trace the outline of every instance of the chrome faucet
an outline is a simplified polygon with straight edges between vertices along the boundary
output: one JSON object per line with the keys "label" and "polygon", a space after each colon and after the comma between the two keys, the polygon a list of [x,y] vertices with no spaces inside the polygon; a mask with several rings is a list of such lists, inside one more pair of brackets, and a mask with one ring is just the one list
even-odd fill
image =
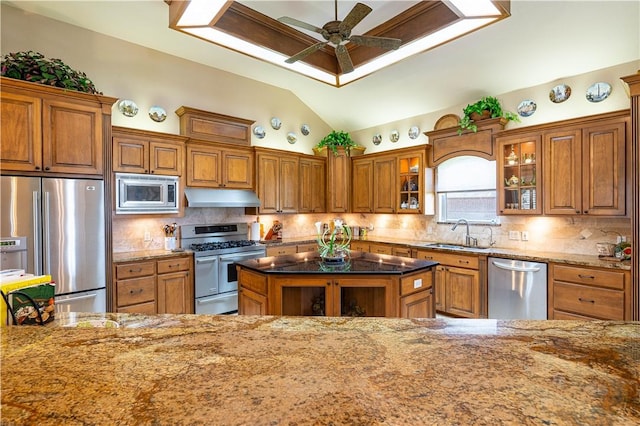
{"label": "chrome faucet", "polygon": [[477,246],[477,238],[473,238],[470,234],[468,221],[466,219],[460,218],[454,225],[451,229],[452,231],[456,229],[459,224],[466,224],[465,245],[468,246]]}

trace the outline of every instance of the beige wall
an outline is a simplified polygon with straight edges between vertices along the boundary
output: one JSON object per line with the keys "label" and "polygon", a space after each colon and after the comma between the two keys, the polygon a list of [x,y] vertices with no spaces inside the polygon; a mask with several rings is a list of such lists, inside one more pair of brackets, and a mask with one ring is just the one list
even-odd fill
{"label": "beige wall", "polygon": [[[72,67],[84,71],[105,95],[134,100],[141,110],[135,118],[124,117],[114,108],[113,125],[179,134],[179,123],[174,111],[182,105],[253,120],[267,129],[267,137],[261,140],[253,138],[252,145],[310,153],[312,147],[331,128],[291,92],[211,68],[35,15],[29,15],[3,4],[1,8],[1,53],[28,50],[38,51],[49,57],[59,58]],[[538,110],[531,118],[522,119],[521,126],[628,108],[630,102],[618,77],[635,73],[640,64],[636,62],[603,69],[589,74],[564,78],[544,85],[505,94],[497,94],[508,110],[514,111],[521,99],[530,98],[538,102]],[[499,247],[572,252],[596,255],[595,242],[612,241],[616,234],[603,234],[600,229],[628,234],[630,230],[630,219],[552,218],[502,217],[502,226],[492,228]],[[115,252],[163,247],[162,225],[175,221],[180,225],[186,224],[254,221],[256,216],[245,216],[243,209],[222,208],[218,209],[187,209],[184,218],[113,218],[113,239]],[[449,225],[439,225],[432,216],[366,215],[351,214],[342,216],[349,224],[374,227],[370,234],[428,241],[461,242],[461,230],[452,232]],[[354,138],[368,146],[367,153],[426,143],[424,134],[414,141],[407,137],[408,128],[416,124],[423,131],[431,130],[439,117],[449,113],[460,114],[464,104],[449,109],[354,132]],[[284,238],[312,235],[314,221],[329,221],[335,215],[285,215],[260,217],[267,226],[277,219],[284,222]],[[588,103],[584,98],[584,90],[595,81],[608,81],[614,88],[610,98],[599,104]],[[568,83],[574,89],[571,98],[561,105],[548,102],[548,91],[559,82]],[[160,105],[168,112],[168,118],[162,124],[148,119],[147,110],[154,105]],[[507,240],[508,230],[529,230],[530,242]],[[472,226],[471,233],[486,244],[489,234],[487,228]],[[269,121],[275,115],[284,122],[279,132],[270,128]],[[401,140],[394,145],[389,142],[388,135],[395,128],[401,133]],[[299,140],[294,146],[286,143],[286,134],[290,131],[297,132]],[[383,134],[385,141],[377,147],[370,142],[375,132]],[[305,138],[298,130],[303,123],[311,127],[311,135]],[[147,230],[153,239],[144,243],[143,237]]]}

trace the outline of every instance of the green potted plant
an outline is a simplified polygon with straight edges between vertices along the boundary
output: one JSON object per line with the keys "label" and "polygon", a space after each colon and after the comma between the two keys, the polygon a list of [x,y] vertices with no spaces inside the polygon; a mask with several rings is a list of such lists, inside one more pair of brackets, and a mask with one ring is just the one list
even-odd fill
{"label": "green potted plant", "polygon": [[314,147],[314,151],[316,151],[316,153],[320,152],[322,148],[326,147],[327,149],[332,151],[334,155],[338,155],[338,147],[344,148],[348,156],[350,153],[351,149],[359,146],[350,136],[348,132],[342,131],[337,131],[333,130],[327,135]]}
{"label": "green potted plant", "polygon": [[482,98],[475,103],[467,105],[463,110],[463,115],[458,124],[459,125],[458,134],[460,134],[467,129],[476,132],[477,130],[477,126],[476,122],[482,119],[497,118],[504,118],[508,121],[520,121],[518,116],[514,113],[508,111],[504,111],[499,101],[496,97],[488,96]]}
{"label": "green potted plant", "polygon": [[2,58],[1,65],[1,75],[10,78],[32,82],[46,85],[60,87],[65,89],[94,94],[103,94],[96,90],[93,82],[87,77],[85,73],[74,70],[59,59],[47,59],[41,53],[30,51],[22,52],[8,53]]}

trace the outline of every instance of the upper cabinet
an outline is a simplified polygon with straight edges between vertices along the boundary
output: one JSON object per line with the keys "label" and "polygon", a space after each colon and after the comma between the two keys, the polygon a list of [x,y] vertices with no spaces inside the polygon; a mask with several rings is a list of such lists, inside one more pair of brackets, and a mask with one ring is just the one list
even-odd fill
{"label": "upper cabinet", "polygon": [[544,180],[543,184],[544,198],[544,214],[626,216],[627,182],[626,184],[627,133],[629,129],[629,115],[610,118],[605,116],[544,133]]}
{"label": "upper cabinet", "polygon": [[542,203],[538,201],[541,185],[541,165],[542,151],[541,134],[534,132],[529,134],[500,137],[496,138],[498,156],[497,160],[498,198],[498,210],[500,215],[542,214]]}
{"label": "upper cabinet", "polygon": [[186,187],[201,187],[229,189],[253,189],[254,183],[254,153],[250,148],[232,147],[227,145],[196,141],[188,141],[186,149],[186,162],[187,166],[186,181]]}
{"label": "upper cabinet", "polygon": [[182,176],[186,137],[126,128],[113,127],[113,170],[117,172]]}
{"label": "upper cabinet", "polygon": [[333,213],[346,213],[350,211],[351,175],[351,157],[346,154],[344,150],[339,150],[337,155],[331,152],[328,153],[327,160],[327,211]]}
{"label": "upper cabinet", "polygon": [[2,143],[0,147],[0,169],[4,172],[33,172],[37,174],[76,174],[96,176],[103,176],[104,170],[105,148],[110,148],[110,140],[105,142],[105,138],[109,138],[111,107],[117,99],[104,96],[83,93],[2,77],[0,99],[0,131],[2,135]]}
{"label": "upper cabinet", "polygon": [[312,156],[301,156],[299,160],[299,194],[298,213],[322,213],[326,212],[326,159]]}
{"label": "upper cabinet", "polygon": [[284,213],[298,213],[298,196],[299,184],[298,177],[299,160],[297,156],[288,152],[258,149],[256,149],[258,182],[257,187],[257,193],[261,203],[259,213],[263,214]]}

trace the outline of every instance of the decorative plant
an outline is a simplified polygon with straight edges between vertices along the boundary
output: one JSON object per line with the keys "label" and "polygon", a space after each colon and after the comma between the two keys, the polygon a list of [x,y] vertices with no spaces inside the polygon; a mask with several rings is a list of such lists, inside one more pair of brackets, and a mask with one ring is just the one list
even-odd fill
{"label": "decorative plant", "polygon": [[514,113],[508,111],[504,111],[498,99],[491,96],[481,98],[476,103],[467,105],[463,110],[463,116],[458,123],[459,127],[458,134],[460,134],[466,129],[472,130],[473,132],[477,132],[477,125],[471,115],[477,114],[481,116],[486,111],[488,111],[490,118],[495,118],[502,117],[509,121],[520,121],[518,116]]}
{"label": "decorative plant", "polygon": [[350,137],[348,132],[334,130],[324,137],[316,146],[316,148],[326,147],[332,151],[334,155],[338,155],[337,147],[343,147],[346,151],[348,155],[351,148],[359,145]]}
{"label": "decorative plant", "polygon": [[[341,257],[342,253],[347,254],[351,251],[349,248],[352,236],[350,227],[345,225],[341,219],[334,219],[334,226],[332,232],[328,229],[322,231],[322,222],[316,222],[317,240],[319,251],[319,255],[323,258],[336,258]],[[337,236],[340,231],[347,237],[337,241]]]}
{"label": "decorative plant", "polygon": [[93,94],[103,94],[96,90],[93,82],[83,72],[75,71],[59,59],[47,59],[40,53],[32,51],[9,53],[2,58],[1,65],[1,75],[10,78],[38,83]]}

